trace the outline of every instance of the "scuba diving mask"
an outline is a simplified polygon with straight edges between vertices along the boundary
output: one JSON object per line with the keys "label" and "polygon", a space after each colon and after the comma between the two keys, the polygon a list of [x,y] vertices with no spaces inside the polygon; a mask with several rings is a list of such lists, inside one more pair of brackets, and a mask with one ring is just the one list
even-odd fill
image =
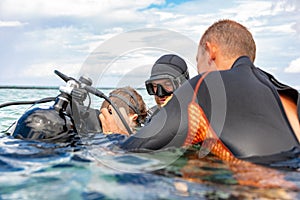
{"label": "scuba diving mask", "polygon": [[159,75],[161,76],[157,76],[154,80],[153,78],[146,81],[145,83],[147,91],[149,95],[155,95],[161,97],[168,96],[172,94],[174,90],[180,86],[180,77],[176,78],[173,77],[168,75]]}
{"label": "scuba diving mask", "polygon": [[159,97],[170,96],[174,91],[176,89],[181,85],[187,80],[189,79],[189,75],[187,66],[184,60],[178,56],[173,54],[168,54],[162,56],[156,61],[151,70],[151,74],[149,79],[145,82],[146,88],[149,95],[155,95]]}

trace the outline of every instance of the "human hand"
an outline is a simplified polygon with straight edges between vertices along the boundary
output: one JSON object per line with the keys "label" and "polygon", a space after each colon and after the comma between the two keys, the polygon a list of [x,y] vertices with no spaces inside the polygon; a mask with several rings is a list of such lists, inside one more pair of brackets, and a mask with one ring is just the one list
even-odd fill
{"label": "human hand", "polygon": [[116,133],[124,134],[128,135],[128,133],[121,122],[119,117],[115,111],[110,105],[109,108],[102,108],[100,111],[99,119],[100,119],[102,126],[103,133],[107,134]]}

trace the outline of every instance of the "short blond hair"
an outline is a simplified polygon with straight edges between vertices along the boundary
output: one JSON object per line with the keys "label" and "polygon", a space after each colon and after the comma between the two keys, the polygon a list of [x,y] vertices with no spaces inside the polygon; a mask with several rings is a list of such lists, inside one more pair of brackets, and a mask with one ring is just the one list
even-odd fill
{"label": "short blond hair", "polygon": [[199,45],[200,45],[206,49],[206,42],[214,43],[219,46],[224,56],[230,58],[244,56],[248,56],[253,63],[256,55],[256,46],[252,35],[247,28],[240,24],[232,20],[225,19],[227,20],[221,20],[216,22],[209,27],[205,32],[201,38]]}

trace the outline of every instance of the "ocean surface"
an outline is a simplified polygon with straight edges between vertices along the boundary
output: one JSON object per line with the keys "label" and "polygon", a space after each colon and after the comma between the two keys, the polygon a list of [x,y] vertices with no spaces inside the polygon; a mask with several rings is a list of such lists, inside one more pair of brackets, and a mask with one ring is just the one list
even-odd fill
{"label": "ocean surface", "polygon": [[[253,165],[226,163],[210,154],[203,156],[200,151],[200,146],[195,146],[188,148],[171,148],[166,150],[149,153],[129,153],[116,148],[116,143],[125,137],[117,134],[107,136],[100,134],[90,140],[83,139],[81,143],[74,147],[64,144],[57,144],[15,139],[3,133],[31,106],[27,105],[19,105],[0,108],[0,199],[108,199],[250,199],[300,199],[300,176],[299,172],[300,164],[300,158],[295,158],[271,167],[266,167]],[[36,100],[47,97],[56,97],[60,92],[56,89],[18,89],[0,89],[0,104],[13,101]],[[154,105],[153,99],[147,95],[146,90],[139,90],[148,106]],[[96,108],[100,107],[102,100],[93,96],[91,107]],[[112,90],[105,89],[101,91],[107,94]],[[50,106],[53,102],[42,105]]]}

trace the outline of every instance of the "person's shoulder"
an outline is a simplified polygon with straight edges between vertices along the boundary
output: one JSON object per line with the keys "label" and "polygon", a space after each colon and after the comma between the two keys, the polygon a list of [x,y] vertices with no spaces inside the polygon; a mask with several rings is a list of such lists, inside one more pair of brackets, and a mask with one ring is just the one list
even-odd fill
{"label": "person's shoulder", "polygon": [[148,117],[149,116],[151,116],[160,108],[156,105],[150,108],[149,109],[147,112]]}
{"label": "person's shoulder", "polygon": [[288,85],[283,83],[278,80],[271,74],[257,67],[255,69],[257,74],[260,74],[260,77],[262,77],[267,81],[265,81],[269,87],[273,88],[279,92],[283,93],[291,97],[297,102],[300,95],[299,96],[299,91],[291,86]]}
{"label": "person's shoulder", "polygon": [[186,81],[184,84],[189,84],[193,85],[199,81],[199,80],[202,76],[202,74],[199,74],[195,76]]}
{"label": "person's shoulder", "polygon": [[145,121],[144,125],[145,125],[149,124],[153,116],[154,115],[159,111],[159,107],[156,105],[148,109],[146,119],[145,117]]}
{"label": "person's shoulder", "polygon": [[278,80],[271,74],[257,67],[254,69],[263,76],[272,83],[272,85],[276,87],[278,89],[292,89],[291,87],[286,84],[284,84]]}

